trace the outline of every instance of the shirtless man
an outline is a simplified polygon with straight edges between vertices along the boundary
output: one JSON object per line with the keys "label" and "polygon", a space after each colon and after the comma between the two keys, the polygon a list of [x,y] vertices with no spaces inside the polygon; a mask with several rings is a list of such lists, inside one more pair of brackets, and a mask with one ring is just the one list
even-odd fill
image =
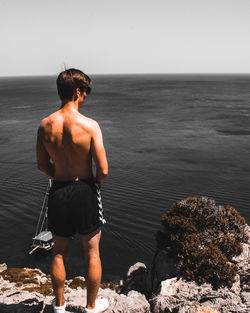
{"label": "shirtless man", "polygon": [[[101,280],[102,269],[99,253],[99,243],[101,235],[101,226],[106,222],[104,218],[99,187],[101,186],[108,174],[108,165],[101,131],[97,122],[80,114],[78,110],[83,104],[86,97],[91,91],[91,81],[89,77],[78,69],[68,69],[58,75],[57,82],[57,88],[62,104],[59,110],[42,120],[37,135],[37,164],[39,169],[54,180],[49,194],[48,207],[48,226],[53,235],[54,247],[54,255],[51,267],[51,275],[55,298],[52,303],[55,312],[65,312],[66,302],[64,296],[64,284],[66,276],[64,264],[67,254],[70,239],[77,231],[81,236],[87,268],[86,282],[87,286],[87,304],[84,312],[103,312],[108,306],[108,299],[96,299]],[[96,166],[96,178],[94,178],[92,170],[92,157]]]}

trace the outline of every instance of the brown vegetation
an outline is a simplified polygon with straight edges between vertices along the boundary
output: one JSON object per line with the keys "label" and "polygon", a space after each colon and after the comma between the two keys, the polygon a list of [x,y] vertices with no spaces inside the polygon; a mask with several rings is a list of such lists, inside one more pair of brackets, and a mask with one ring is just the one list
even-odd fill
{"label": "brown vegetation", "polygon": [[44,295],[45,296],[52,296],[54,294],[53,291],[53,290],[51,282],[47,282],[39,286],[27,287],[23,288],[23,290],[26,290],[30,292],[37,292]]}
{"label": "brown vegetation", "polygon": [[103,289],[107,289],[108,288],[117,292],[118,292],[119,288],[119,284],[114,283],[110,282],[110,283],[105,282],[103,283],[102,283],[100,287]]}
{"label": "brown vegetation", "polygon": [[12,289],[7,287],[2,287],[1,290],[2,292]]}
{"label": "brown vegetation", "polygon": [[83,289],[87,288],[86,287],[86,281],[85,281],[78,277],[75,277],[72,281],[68,286],[73,289],[77,289],[77,287],[79,287]]}
{"label": "brown vegetation", "polygon": [[25,284],[31,283],[34,284],[39,284],[39,281],[38,276],[39,278],[42,273],[40,270],[33,269],[15,268],[7,268],[7,269],[1,272],[0,275],[1,276],[6,280],[10,280],[8,281],[13,282]]}
{"label": "brown vegetation", "polygon": [[[16,268],[8,268],[1,272],[0,271],[0,275],[6,280],[8,280],[13,283],[17,283],[14,285],[17,287],[22,287],[22,289],[31,292],[37,292],[42,294],[46,296],[53,295],[53,289],[50,275],[45,275],[39,270],[34,269]],[[75,277],[69,284],[68,282],[68,287],[73,289],[77,289],[77,287],[84,289],[86,288],[86,283],[83,279],[79,277]],[[108,288],[117,291],[119,286],[120,285],[110,282],[112,283],[102,283],[100,287],[103,289]],[[41,283],[41,277],[46,277],[45,282]],[[11,289],[3,287],[1,290],[4,291]],[[67,286],[67,281],[66,284]]]}
{"label": "brown vegetation", "polygon": [[238,255],[242,252],[242,242],[247,242],[246,222],[234,208],[229,205],[225,207],[217,207],[214,201],[204,197],[200,198],[194,197],[189,197],[187,199],[174,203],[172,208],[162,216],[162,221],[163,230],[157,232],[156,241],[157,239],[157,248],[162,249],[168,247],[170,255],[178,260],[178,275],[184,277],[189,280],[194,280],[199,283],[210,282],[215,286],[220,283],[232,285],[236,272],[236,268],[235,264],[231,263],[233,256]]}

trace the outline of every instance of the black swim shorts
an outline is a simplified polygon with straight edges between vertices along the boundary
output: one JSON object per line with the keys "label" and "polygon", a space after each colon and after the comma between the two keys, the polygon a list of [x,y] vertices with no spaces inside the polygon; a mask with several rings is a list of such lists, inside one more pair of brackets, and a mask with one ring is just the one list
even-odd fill
{"label": "black swim shorts", "polygon": [[103,216],[103,210],[100,189],[97,183],[92,179],[83,179],[85,180],[71,181],[54,181],[50,190],[48,200],[48,229],[55,235],[66,237],[72,236],[78,233],[82,235],[91,233],[106,223],[106,221]]}

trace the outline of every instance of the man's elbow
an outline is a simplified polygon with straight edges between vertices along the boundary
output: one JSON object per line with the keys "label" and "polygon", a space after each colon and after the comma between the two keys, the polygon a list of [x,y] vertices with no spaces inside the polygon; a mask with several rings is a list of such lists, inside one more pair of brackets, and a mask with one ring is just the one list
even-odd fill
{"label": "man's elbow", "polygon": [[108,166],[102,170],[102,172],[103,176],[108,176]]}
{"label": "man's elbow", "polygon": [[100,172],[100,176],[101,176],[105,179],[108,175],[108,170],[104,169],[106,170],[101,170]]}
{"label": "man's elbow", "polygon": [[102,167],[98,168],[99,175],[103,175],[101,176],[106,177],[108,176],[108,166],[104,167]]}

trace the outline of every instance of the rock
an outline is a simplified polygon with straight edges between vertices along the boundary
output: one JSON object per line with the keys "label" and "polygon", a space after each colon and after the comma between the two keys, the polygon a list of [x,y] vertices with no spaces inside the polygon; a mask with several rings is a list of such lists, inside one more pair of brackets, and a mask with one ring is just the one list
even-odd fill
{"label": "rock", "polygon": [[245,291],[250,292],[250,226],[248,226],[248,242],[246,243],[242,243],[243,250],[241,254],[237,256],[232,258],[232,261],[236,264],[237,268],[237,271],[240,277],[240,286],[242,291]]}
{"label": "rock", "polygon": [[2,263],[1,265],[0,263],[0,272],[1,272],[7,269],[7,267],[6,263]]}
{"label": "rock", "polygon": [[139,270],[143,270],[142,269],[146,270],[146,265],[144,263],[138,262],[137,263],[131,266],[130,267],[127,273],[127,277],[131,277],[133,273]]}
{"label": "rock", "polygon": [[245,243],[242,244],[243,248],[243,249],[242,253],[238,256],[233,258],[232,260],[235,264],[236,262],[237,270],[237,271],[240,277],[240,286],[242,291],[246,291],[250,292],[250,241],[249,244]]}
{"label": "rock", "polygon": [[162,296],[159,295],[155,297],[150,301],[151,305],[151,312],[154,313],[168,313],[172,312],[179,313],[195,313],[196,309],[199,304],[193,301],[180,301],[174,297]]}
{"label": "rock", "polygon": [[239,295],[241,290],[240,281],[240,276],[238,273],[235,277],[235,281],[231,287],[230,290],[234,292],[235,294]]}
{"label": "rock", "polygon": [[203,306],[199,308],[195,313],[221,313],[211,307],[207,306]]}
{"label": "rock", "polygon": [[180,297],[188,299],[194,299],[199,295],[212,293],[213,292],[212,285],[208,283],[205,283],[200,286],[195,283],[194,281],[188,282],[182,279],[182,278],[178,279],[175,277],[176,278],[169,279],[162,282],[161,283],[161,288],[159,294],[159,295],[164,296],[176,296],[180,298]]}
{"label": "rock", "polygon": [[249,308],[249,300],[248,293],[244,293],[243,297],[240,297],[239,278],[234,287],[233,290],[226,287],[222,287],[217,290],[213,289],[212,285],[207,283],[199,285],[194,282],[188,282],[182,279],[173,278],[161,282],[161,287],[158,294],[150,301],[152,312],[158,313],[162,312],[195,313],[199,308],[201,311],[200,305],[204,307],[209,307],[220,312],[248,312]]}
{"label": "rock", "polygon": [[[41,278],[47,276],[41,272],[34,271],[27,269],[10,269],[5,274],[7,278],[14,281],[10,283],[9,279],[4,280],[3,275],[0,281],[0,312],[7,312],[21,313],[25,312],[30,313],[35,313],[39,312],[48,313],[52,312],[51,304],[54,296],[40,294],[36,291],[41,291],[44,286],[41,282],[41,279],[33,274],[37,274]],[[110,306],[106,312],[107,313],[130,312],[139,313],[150,312],[150,305],[145,296],[137,291],[132,290],[128,292],[128,295],[120,294],[108,288],[104,289],[100,288],[98,292],[98,297],[102,298],[106,298],[110,301]],[[66,312],[83,312],[86,304],[86,288],[84,289],[85,278],[79,276],[72,280],[66,282],[65,297],[67,304]],[[16,285],[17,276],[11,274],[20,274],[23,280],[27,279],[26,275],[27,273],[32,274],[32,279],[36,278],[37,286],[25,291],[22,283],[20,287]],[[135,271],[131,270],[130,275]],[[69,287],[70,283],[73,288]],[[137,265],[133,268],[136,269]]]}
{"label": "rock", "polygon": [[147,295],[147,278],[148,278],[146,265],[143,263],[137,262],[137,263],[130,267],[125,278],[124,278],[122,287],[121,285],[120,288],[120,292],[126,294],[131,290],[134,290],[139,292],[145,295]]}
{"label": "rock", "polygon": [[[98,298],[104,298],[108,299],[110,304],[109,308],[104,312],[107,313],[130,312],[139,313],[150,312],[150,306],[144,295],[141,294],[135,291],[130,291],[127,296],[123,294],[119,295],[115,291],[108,289],[102,289],[100,288],[98,292]],[[73,310],[78,310],[81,312],[83,311],[86,304],[86,289],[79,289],[66,293],[65,296],[67,303],[67,308],[70,312]]]}
{"label": "rock", "polygon": [[[120,294],[108,288],[106,289],[99,288],[98,297],[108,298],[110,306],[106,312],[111,313],[121,312],[128,313],[159,312],[194,313],[210,312],[233,313],[245,313],[250,312],[250,297],[248,292],[240,292],[239,285],[239,276],[234,286],[231,289],[224,287],[214,290],[211,284],[206,284],[198,285],[194,282],[188,282],[180,278],[174,277],[161,282],[158,294],[148,301],[145,295],[134,289],[127,290],[127,294]],[[29,313],[34,312],[42,312],[47,313],[51,312],[51,304],[53,296],[45,296],[36,292],[30,292],[23,290],[23,285],[18,287],[16,283],[2,278],[0,281],[0,312],[16,312],[20,313],[25,312]],[[67,305],[68,312],[83,312],[86,302],[86,288],[84,289],[85,278],[79,276],[73,280],[67,281],[65,292],[65,296],[68,306]],[[145,278],[143,273],[147,273],[146,265],[138,263],[129,268],[127,277],[131,286],[141,286],[140,277]],[[43,273],[35,271],[38,286],[36,290],[42,290],[41,281],[38,276],[45,277]],[[25,271],[9,271],[9,273],[34,273],[25,268]],[[73,284],[77,284],[76,289],[73,288]],[[69,287],[72,283],[72,288]]]}
{"label": "rock", "polygon": [[178,293],[178,290],[179,286],[175,283],[177,282],[177,278],[175,277],[176,278],[168,279],[166,280],[161,282],[161,286],[160,295],[163,296],[172,296]]}
{"label": "rock", "polygon": [[242,302],[248,306],[250,309],[250,293],[248,292],[242,292],[241,295]]}
{"label": "rock", "polygon": [[243,250],[240,255],[233,257],[232,260],[233,262],[239,265],[243,263],[246,264],[248,264],[249,259],[250,255],[250,251],[249,244],[247,243],[242,243],[242,248]]}

